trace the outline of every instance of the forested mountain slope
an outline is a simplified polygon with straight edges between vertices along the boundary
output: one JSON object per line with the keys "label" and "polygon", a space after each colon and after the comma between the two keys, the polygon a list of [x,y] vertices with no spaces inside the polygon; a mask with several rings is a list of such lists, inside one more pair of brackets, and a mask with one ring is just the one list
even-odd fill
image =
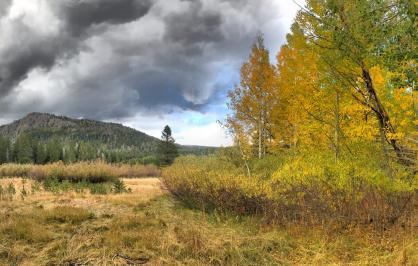
{"label": "forested mountain slope", "polygon": [[75,141],[83,141],[96,142],[107,145],[110,148],[131,148],[140,150],[146,152],[154,152],[159,140],[142,132],[136,130],[119,124],[103,122],[85,119],[76,119],[44,113],[31,113],[23,118],[15,121],[11,124],[0,126],[0,135],[13,140],[23,133],[31,135],[34,139],[41,140],[47,140],[53,137],[57,137],[62,140]]}
{"label": "forested mountain slope", "polygon": [[[99,153],[104,153],[106,159],[113,158],[109,161],[125,161],[136,158],[147,156],[155,156],[158,147],[159,139],[132,128],[127,127],[120,124],[104,122],[86,119],[77,119],[45,113],[31,113],[26,116],[9,124],[0,126],[0,137],[10,140],[13,144],[22,135],[27,136],[34,141],[48,145],[64,147],[67,151],[84,149],[88,155],[85,159],[97,157],[102,157]],[[217,148],[196,146],[177,145],[181,154],[206,154],[212,152]]]}

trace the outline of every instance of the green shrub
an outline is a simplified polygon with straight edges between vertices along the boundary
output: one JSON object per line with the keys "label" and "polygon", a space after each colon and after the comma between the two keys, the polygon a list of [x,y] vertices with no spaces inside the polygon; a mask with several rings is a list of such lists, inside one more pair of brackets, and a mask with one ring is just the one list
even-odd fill
{"label": "green shrub", "polygon": [[56,192],[55,193],[60,191],[60,187],[61,183],[56,177],[54,178],[46,178],[42,183],[44,190],[52,192]]}
{"label": "green shrub", "polygon": [[255,159],[250,162],[250,166],[253,174],[257,174],[266,179],[271,178],[271,176],[285,163],[285,159],[286,158],[277,156],[270,155],[260,160],[256,159]]}
{"label": "green shrub", "polygon": [[114,182],[113,181],[113,186],[112,191],[115,193],[124,193],[128,192],[128,190],[125,184],[122,180],[119,179]]}
{"label": "green shrub", "polygon": [[411,173],[399,166],[393,166],[394,177],[389,177],[385,171],[381,170],[378,163],[370,158],[343,158],[337,164],[329,154],[308,152],[285,157],[278,160],[274,158],[268,158],[257,163],[252,163],[252,176],[248,177],[242,169],[225,162],[218,158],[210,157],[196,157],[190,156],[178,158],[175,163],[163,171],[163,180],[168,189],[181,199],[195,207],[207,210],[214,209],[241,214],[261,215],[268,219],[272,219],[284,222],[299,221],[306,223],[321,223],[325,221],[360,224],[377,223],[379,227],[387,226],[402,220],[407,221],[411,217],[418,194],[418,178],[410,179]]}
{"label": "green shrub", "polygon": [[110,185],[111,184],[100,183],[98,184],[93,184],[89,186],[90,192],[92,194],[101,195],[105,195],[110,193],[112,189]]}

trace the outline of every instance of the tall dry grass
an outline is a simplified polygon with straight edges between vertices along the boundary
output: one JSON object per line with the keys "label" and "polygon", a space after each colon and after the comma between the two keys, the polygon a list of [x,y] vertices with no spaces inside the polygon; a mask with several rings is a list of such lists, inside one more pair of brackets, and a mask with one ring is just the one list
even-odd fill
{"label": "tall dry grass", "polygon": [[78,182],[83,180],[94,183],[105,182],[112,182],[119,178],[148,177],[155,177],[160,175],[160,171],[156,166],[150,165],[129,165],[121,164],[115,165],[107,164],[98,160],[97,162],[81,162],[67,165],[61,162],[43,165],[23,164],[6,164],[0,165],[0,177],[23,177],[32,178],[38,180],[53,179],[57,179],[61,181],[66,180],[73,182]]}
{"label": "tall dry grass", "polygon": [[168,195],[148,201],[138,201],[137,195],[131,195],[130,201],[114,203],[108,200],[115,195],[108,195],[98,198],[77,197],[73,198],[56,195],[51,198],[8,202],[0,205],[0,213],[7,213],[0,222],[0,265],[255,265],[403,265],[418,265],[418,241],[410,234],[391,232],[384,236],[372,231],[347,230],[333,233],[323,229],[293,225],[286,227],[277,227],[266,225],[259,218],[209,213],[191,210]]}

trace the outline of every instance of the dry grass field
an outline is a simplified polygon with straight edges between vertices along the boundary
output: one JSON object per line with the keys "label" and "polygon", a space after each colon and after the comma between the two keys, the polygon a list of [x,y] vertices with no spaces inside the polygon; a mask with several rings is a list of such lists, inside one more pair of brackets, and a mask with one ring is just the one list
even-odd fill
{"label": "dry grass field", "polygon": [[[83,208],[98,214],[104,212],[115,211],[115,214],[122,211],[121,206],[114,208],[117,205],[133,206],[148,201],[165,193],[165,189],[162,189],[160,180],[157,178],[139,178],[121,179],[131,189],[131,193],[112,194],[100,195],[94,195],[86,191],[82,193],[78,193],[74,191],[55,193],[41,189],[33,193],[30,193],[31,189],[35,182],[29,179],[15,178],[0,179],[0,185],[6,188],[9,184],[13,184],[16,189],[16,192],[13,200],[0,202],[2,207],[7,204],[14,206],[15,212],[21,208],[30,208],[33,206],[41,206],[45,209],[49,209],[65,205],[78,208]],[[22,200],[21,192],[23,187],[29,191],[27,196]]]}
{"label": "dry grass field", "polygon": [[[129,189],[130,193],[95,195],[88,192],[49,192],[37,187],[33,192],[31,188],[36,186],[33,180],[14,179],[0,179],[0,184],[4,189],[12,183],[16,191],[13,199],[4,199],[0,201],[0,265],[211,265],[418,265],[418,242],[411,232],[389,231],[378,236],[371,231],[362,231],[355,229],[338,230],[334,228],[320,228],[314,229],[296,225],[285,227],[266,223],[255,217],[237,217],[214,212],[207,213],[190,208],[176,200],[163,188],[158,178],[132,179],[123,179]],[[27,192],[22,196],[23,186]]]}
{"label": "dry grass field", "polygon": [[[12,184],[16,191],[12,199],[0,200],[0,216],[4,218],[0,223],[0,265],[93,265],[114,264],[125,265],[129,258],[119,258],[117,250],[107,254],[106,249],[99,249],[100,241],[93,246],[89,245],[98,240],[100,234],[92,233],[110,230],[109,226],[121,221],[121,227],[126,223],[133,222],[133,230],[136,226],[134,220],[139,217],[134,213],[133,209],[165,193],[158,178],[143,178],[123,179],[124,183],[130,188],[130,193],[100,195],[94,195],[86,191],[81,193],[73,191],[55,193],[46,191],[41,188],[35,192],[31,192],[31,188],[35,185],[35,181],[29,179],[15,178],[0,179],[0,185],[5,188]],[[114,231],[115,234],[107,237],[108,240],[117,241],[119,231]],[[23,188],[27,191],[27,195],[22,197]],[[124,248],[124,244],[120,244],[121,252]],[[95,250],[89,250],[88,246]]]}

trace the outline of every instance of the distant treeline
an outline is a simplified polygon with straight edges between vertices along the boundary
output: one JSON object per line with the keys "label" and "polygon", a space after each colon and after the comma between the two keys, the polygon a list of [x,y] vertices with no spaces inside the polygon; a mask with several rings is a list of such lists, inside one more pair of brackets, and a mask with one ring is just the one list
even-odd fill
{"label": "distant treeline", "polygon": [[[34,137],[29,134],[22,134],[14,140],[3,137],[0,137],[0,164],[7,163],[16,163],[25,164],[29,163],[42,164],[52,163],[61,161],[67,164],[84,161],[93,161],[99,159],[108,163],[151,164],[159,164],[160,157],[157,153],[158,151],[146,153],[138,149],[130,147],[113,148],[99,142],[89,141],[84,141],[64,140],[58,137],[53,137],[46,140]],[[179,149],[179,154],[185,154],[206,155],[214,152],[215,148],[210,147],[206,148],[202,147],[182,146]]]}
{"label": "distant treeline", "polygon": [[59,138],[55,137],[48,140],[38,140],[27,134],[22,134],[14,141],[0,136],[0,164],[5,163],[30,163],[43,164],[61,161],[65,163],[73,163],[83,161],[90,161],[100,159],[109,163],[130,163],[157,164],[157,155],[142,154],[138,151],[133,149],[109,149],[105,144],[85,141],[64,141]]}

